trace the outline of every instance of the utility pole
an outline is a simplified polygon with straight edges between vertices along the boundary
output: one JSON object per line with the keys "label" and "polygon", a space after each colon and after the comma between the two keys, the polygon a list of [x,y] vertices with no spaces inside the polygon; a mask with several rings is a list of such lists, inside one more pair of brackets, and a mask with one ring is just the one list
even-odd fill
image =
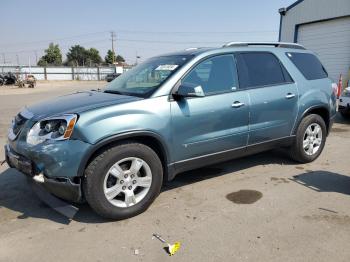
{"label": "utility pole", "polygon": [[116,33],[113,31],[111,31],[110,34],[111,34],[112,48],[113,55],[112,58],[112,62],[114,65],[115,61],[115,54],[114,43],[116,40]]}
{"label": "utility pole", "polygon": [[19,58],[18,54],[16,54],[17,64],[19,67]]}
{"label": "utility pole", "polygon": [[4,66],[6,63],[5,53],[2,53],[3,61]]}
{"label": "utility pole", "polygon": [[37,50],[34,51],[36,60],[36,66],[38,62],[38,55]]}

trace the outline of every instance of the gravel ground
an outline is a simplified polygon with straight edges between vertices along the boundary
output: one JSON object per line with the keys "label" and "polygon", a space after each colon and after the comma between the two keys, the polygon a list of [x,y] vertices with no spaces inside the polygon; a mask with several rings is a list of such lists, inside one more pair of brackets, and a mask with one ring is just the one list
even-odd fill
{"label": "gravel ground", "polygon": [[[339,117],[328,139],[324,152],[318,160],[312,163],[303,165],[290,161],[283,151],[272,151],[181,174],[164,190],[148,211],[134,218],[117,222],[101,219],[86,205],[79,205],[80,210],[73,220],[69,221],[41,202],[34,194],[22,174],[4,165],[0,167],[0,261],[164,261],[168,260],[177,261],[350,261],[350,255],[350,170],[349,166],[350,148],[350,122],[346,122]],[[4,157],[3,145],[6,143],[7,129],[11,119],[24,105],[31,104],[47,98],[75,91],[102,87],[105,82],[42,82],[34,90],[0,87],[0,160]],[[170,258],[163,249],[164,245],[157,240],[152,240],[152,233],[158,233],[171,242],[180,241],[182,246],[179,252]]]}

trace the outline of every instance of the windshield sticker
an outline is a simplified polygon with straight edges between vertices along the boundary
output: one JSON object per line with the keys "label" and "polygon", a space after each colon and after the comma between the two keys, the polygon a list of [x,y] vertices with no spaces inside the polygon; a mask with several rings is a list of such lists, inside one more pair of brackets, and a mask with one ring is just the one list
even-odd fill
{"label": "windshield sticker", "polygon": [[172,65],[168,64],[170,65],[159,65],[155,70],[173,71],[174,70],[179,66],[177,65]]}

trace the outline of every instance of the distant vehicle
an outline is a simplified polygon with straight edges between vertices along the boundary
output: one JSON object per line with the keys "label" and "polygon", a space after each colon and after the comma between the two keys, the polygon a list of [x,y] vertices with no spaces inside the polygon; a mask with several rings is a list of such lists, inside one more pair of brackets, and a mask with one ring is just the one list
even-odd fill
{"label": "distant vehicle", "polygon": [[3,75],[0,75],[0,85],[14,85],[17,81],[17,77],[11,72],[9,72]]}
{"label": "distant vehicle", "polygon": [[78,92],[24,108],[14,119],[8,135],[8,143],[5,147],[5,156],[9,166],[17,169],[56,196],[73,201],[87,201],[94,210],[102,216],[115,219],[125,219],[136,215],[146,210],[160,193],[163,183],[173,180],[177,173],[280,147],[286,148],[293,159],[302,163],[312,162],[321,154],[336,114],[336,90],[326,71],[315,54],[296,44],[288,43],[229,43],[219,48],[197,48],[152,58],[131,69],[99,91]]}
{"label": "distant vehicle", "polygon": [[344,91],[339,101],[339,105],[338,109],[342,116],[347,119],[350,119],[350,87],[347,87]]}
{"label": "distant vehicle", "polygon": [[113,80],[121,75],[121,73],[110,73],[112,74],[107,74],[105,80],[106,78],[107,83],[108,82],[114,81]]}
{"label": "distant vehicle", "polygon": [[28,86],[28,88],[34,88],[36,84],[36,77],[35,79],[34,75],[30,74],[28,76],[27,74],[26,80],[27,81],[25,81]]}

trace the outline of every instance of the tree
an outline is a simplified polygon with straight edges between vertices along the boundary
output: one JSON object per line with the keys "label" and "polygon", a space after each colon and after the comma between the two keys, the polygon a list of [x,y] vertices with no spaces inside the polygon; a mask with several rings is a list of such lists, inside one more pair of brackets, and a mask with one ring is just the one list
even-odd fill
{"label": "tree", "polygon": [[99,52],[98,50],[94,48],[89,48],[91,49],[86,50],[87,62],[90,64],[98,65],[101,64],[102,60],[101,55],[100,57]]}
{"label": "tree", "polygon": [[125,60],[122,56],[118,55],[117,54],[116,61],[117,62],[125,62]]}
{"label": "tree", "polygon": [[55,66],[62,65],[62,55],[59,47],[58,44],[50,43],[48,49],[44,50],[46,54],[40,58],[37,64],[40,66],[54,65]]}
{"label": "tree", "polygon": [[85,48],[79,45],[75,45],[70,48],[67,54],[67,59],[66,63],[67,65],[76,66],[81,66],[86,65],[88,56]]}
{"label": "tree", "polygon": [[109,64],[113,64],[113,55],[115,58],[115,55],[113,51],[112,50],[108,50],[107,53],[107,55],[105,57],[105,63]]}
{"label": "tree", "polygon": [[97,65],[101,64],[102,60],[98,50],[94,48],[86,49],[83,47],[79,45],[75,45],[70,48],[68,53],[67,54],[67,59],[66,63],[67,65],[76,66],[84,66]]}
{"label": "tree", "polygon": [[113,64],[113,55],[114,57],[114,62],[125,62],[125,60],[122,56],[118,55],[116,56],[114,52],[112,50],[108,50],[107,53],[107,55],[105,57],[105,63],[109,64]]}

